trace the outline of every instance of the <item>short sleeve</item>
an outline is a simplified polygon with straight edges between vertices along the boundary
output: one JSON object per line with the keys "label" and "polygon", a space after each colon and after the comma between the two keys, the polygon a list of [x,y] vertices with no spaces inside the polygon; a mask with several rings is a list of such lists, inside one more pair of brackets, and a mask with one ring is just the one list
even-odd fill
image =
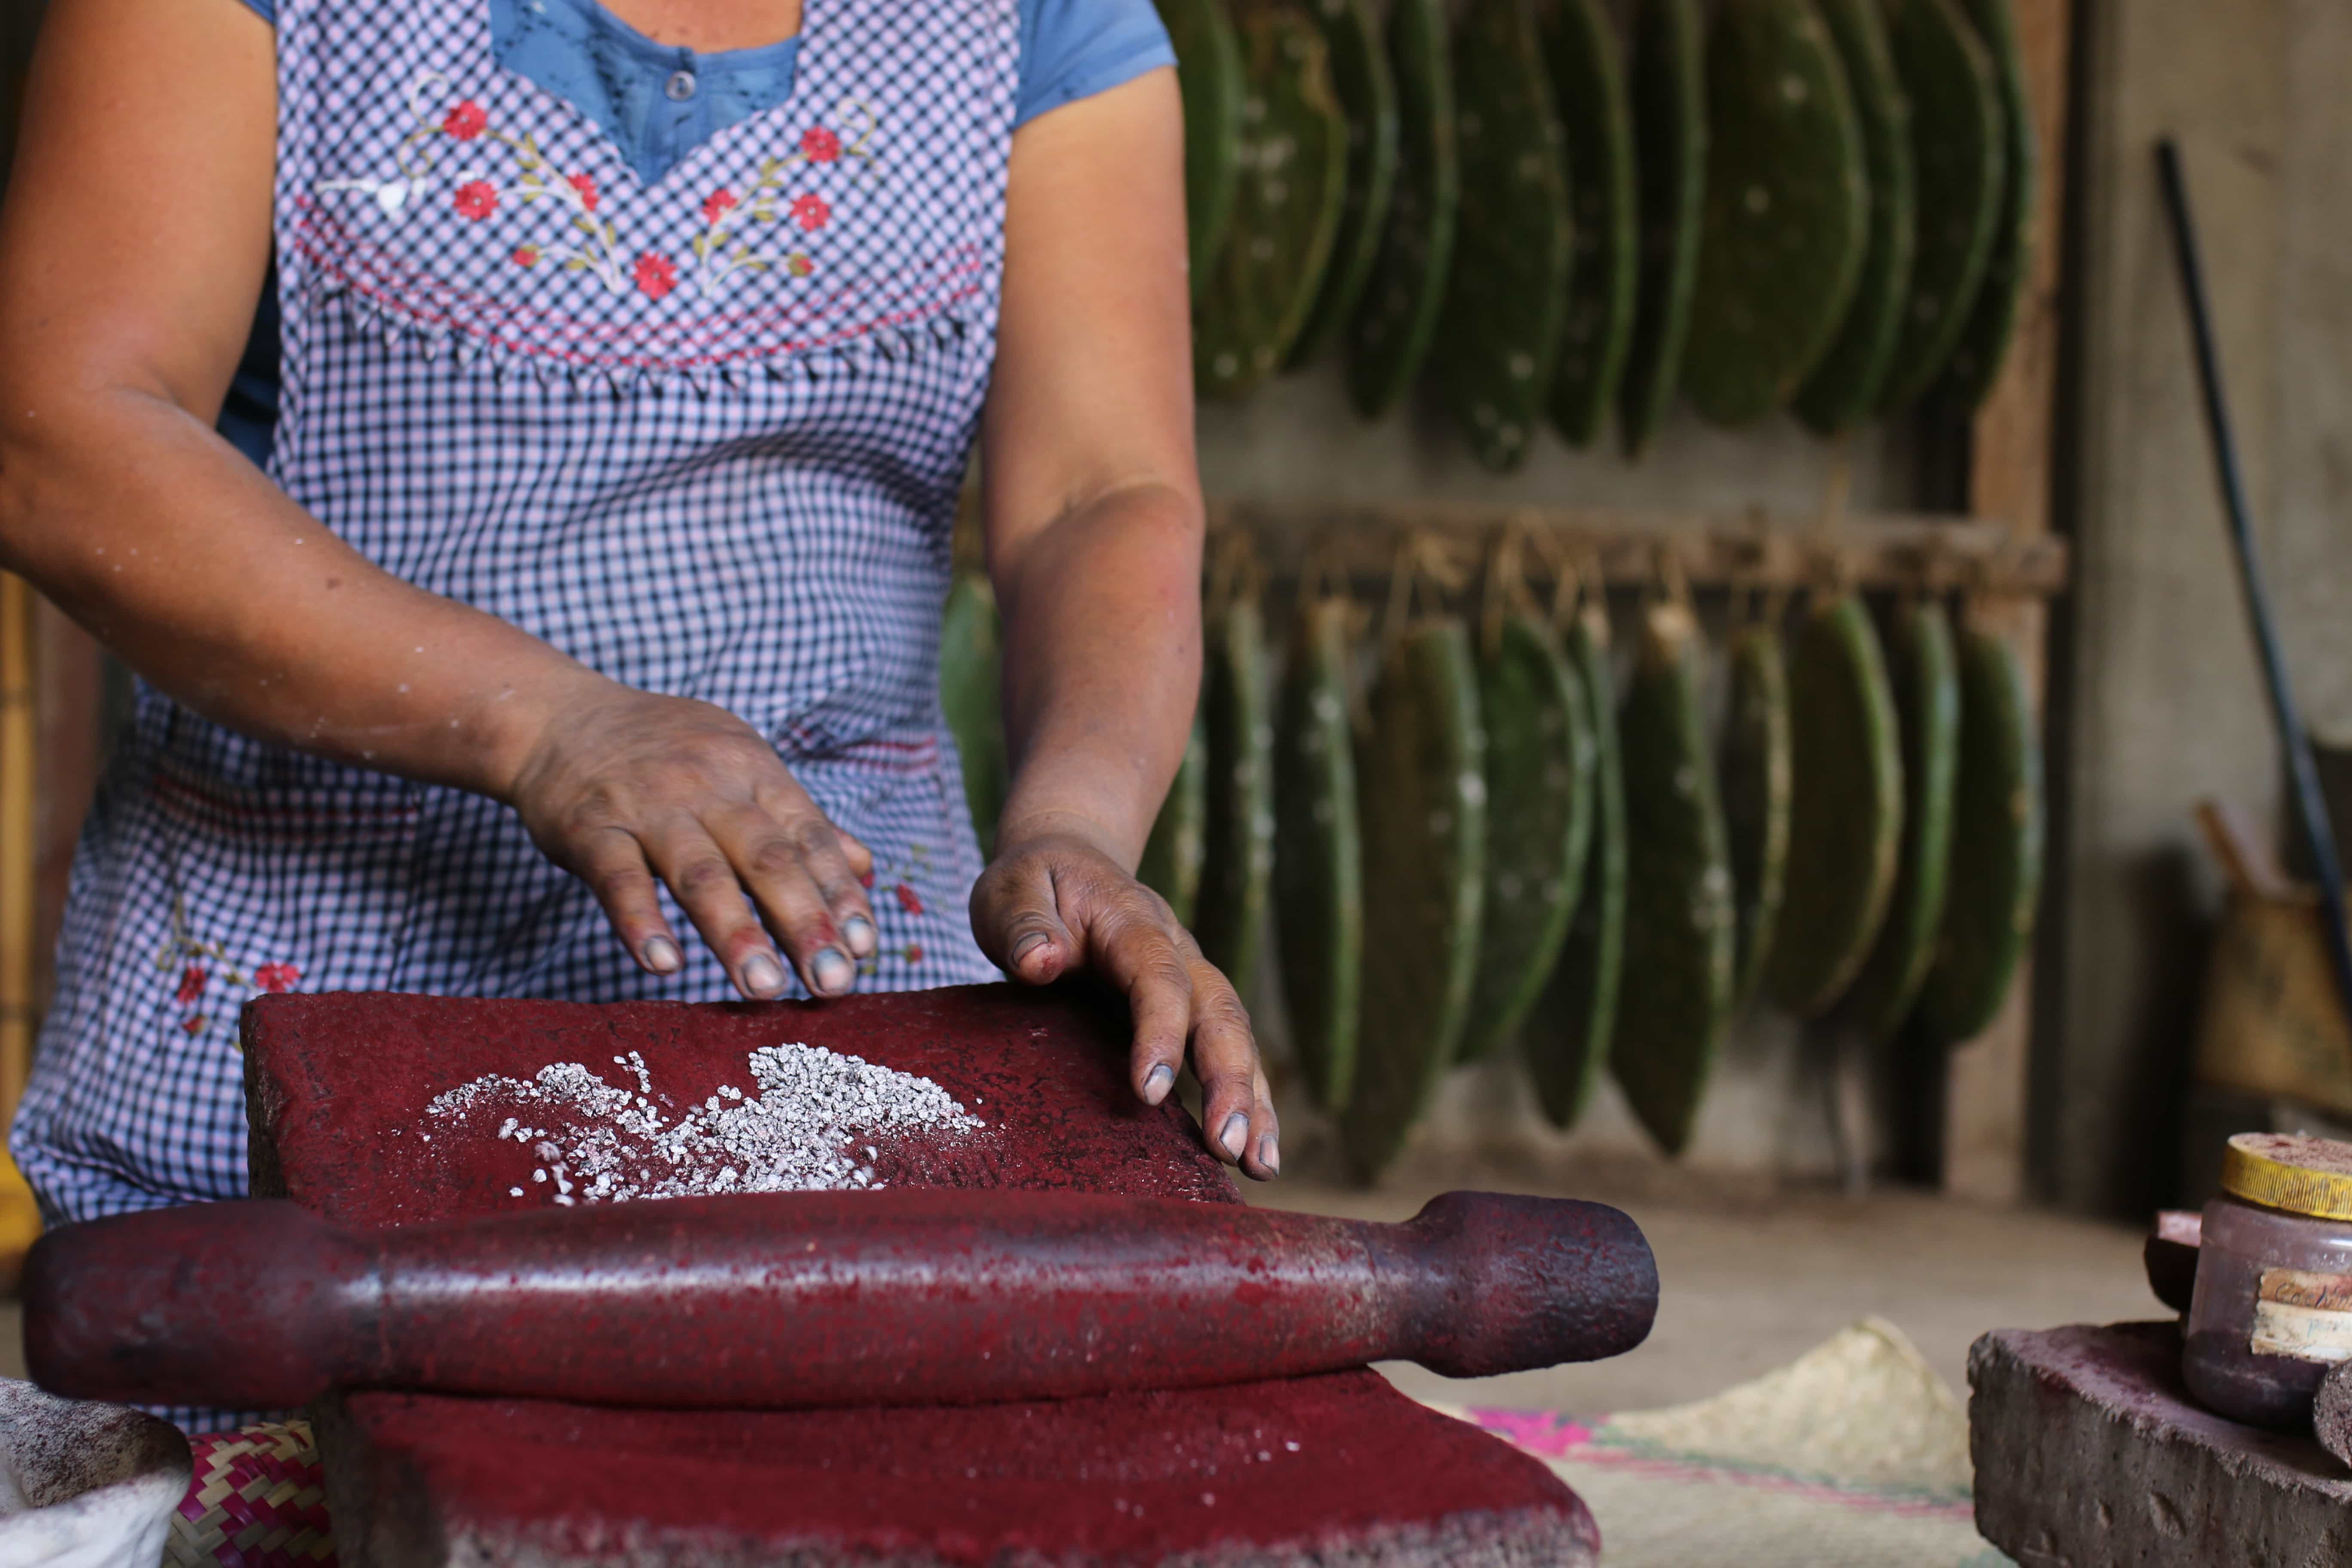
{"label": "short sleeve", "polygon": [[1151,0],[1020,0],[1022,47],[1015,126],[1052,109],[1119,86],[1152,69],[1176,65],[1175,52]]}

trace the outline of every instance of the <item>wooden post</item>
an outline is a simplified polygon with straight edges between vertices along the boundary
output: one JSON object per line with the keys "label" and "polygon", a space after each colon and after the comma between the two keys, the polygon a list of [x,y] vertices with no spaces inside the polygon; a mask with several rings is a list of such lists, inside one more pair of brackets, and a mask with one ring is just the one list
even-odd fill
{"label": "wooden post", "polygon": [[[29,585],[13,575],[0,574],[0,1131],[12,1121],[28,1076],[37,1012],[37,825],[38,780],[34,659],[36,598]],[[12,1288],[25,1254],[40,1229],[32,1193],[12,1159],[0,1157],[0,1288]]]}
{"label": "wooden post", "polygon": [[[2020,40],[2041,148],[2041,179],[2032,277],[2019,328],[1999,381],[1973,423],[1968,505],[1976,514],[2005,519],[2023,536],[2047,535],[2050,524],[2069,79],[2074,0],[2016,0]],[[2025,1194],[2032,973],[2027,965],[1990,1027],[1950,1054],[1946,1087],[1943,1186],[1953,1194],[2000,1203],[2016,1202]],[[2012,639],[2038,708],[2046,689],[2047,607],[2038,597],[1997,595],[1978,605],[1978,622]]]}

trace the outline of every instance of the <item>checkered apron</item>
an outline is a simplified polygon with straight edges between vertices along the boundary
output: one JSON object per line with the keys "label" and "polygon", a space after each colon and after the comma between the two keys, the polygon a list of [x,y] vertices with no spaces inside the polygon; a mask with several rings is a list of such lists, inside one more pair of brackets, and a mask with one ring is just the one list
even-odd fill
{"label": "checkered apron", "polygon": [[[993,979],[965,912],[980,864],[935,679],[951,515],[992,359],[1017,47],[1016,0],[809,0],[792,98],[703,143],[650,188],[570,105],[497,65],[480,0],[279,0],[276,234],[284,317],[283,406],[270,472],[293,500],[390,574],[509,620],[622,683],[718,703],[757,728],[833,819],[875,849],[881,952],[860,984],[885,991]],[[698,942],[679,975],[647,976],[625,955],[585,888],[543,860],[506,807],[245,739],[145,689],[87,826],[74,870],[56,998],[12,1144],[53,1222],[245,1193],[247,1174],[236,1010],[259,991],[366,989],[602,1000],[728,997],[725,973]]]}

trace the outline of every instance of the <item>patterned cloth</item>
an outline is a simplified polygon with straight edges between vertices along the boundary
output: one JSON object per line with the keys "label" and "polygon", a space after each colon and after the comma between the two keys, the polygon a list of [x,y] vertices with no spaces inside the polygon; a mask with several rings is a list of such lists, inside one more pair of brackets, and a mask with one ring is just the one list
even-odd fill
{"label": "patterned cloth", "polygon": [[194,1467],[191,1486],[171,1522],[163,1560],[164,1568],[332,1568],[337,1560],[318,1451],[307,1421],[195,1435],[189,1439]]}
{"label": "patterned cloth", "polygon": [[[992,979],[964,912],[980,864],[935,681],[952,508],[992,362],[1016,51],[1017,0],[839,0],[811,11],[792,99],[716,135],[651,187],[566,102],[497,67],[478,0],[285,0],[279,8],[276,232],[286,395],[269,472],[292,499],[389,573],[506,618],[621,682],[718,703],[761,731],[830,816],[876,850],[881,952],[860,983],[893,990]],[[726,974],[696,942],[679,975],[647,976],[622,952],[586,889],[541,858],[512,813],[482,798],[337,764],[240,737],[144,689],[87,826],[74,871],[58,987],[13,1145],[52,1223],[245,1193],[247,1144],[235,1016],[249,995],[299,987],[617,1000],[725,998]]]}
{"label": "patterned cloth", "polygon": [[2011,1561],[1983,1540],[1974,1526],[1967,1416],[1958,1399],[1895,1325],[1871,1317],[1842,1331],[1788,1366],[1697,1403],[1587,1421],[1541,1410],[1449,1409],[1542,1459],[1585,1500],[1602,1532],[1602,1561],[1612,1568],[1680,1568],[1717,1562],[1749,1568],[2004,1568]]}

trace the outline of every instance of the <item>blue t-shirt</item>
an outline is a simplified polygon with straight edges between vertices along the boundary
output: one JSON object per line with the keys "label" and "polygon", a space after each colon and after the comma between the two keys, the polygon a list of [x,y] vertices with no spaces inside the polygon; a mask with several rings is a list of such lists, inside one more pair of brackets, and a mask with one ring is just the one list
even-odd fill
{"label": "blue t-shirt", "polygon": [[[783,102],[792,91],[800,39],[794,37],[756,48],[702,54],[650,41],[593,0],[489,0],[493,49],[501,65],[570,102],[600,129],[646,184],[657,181],[686,154],[728,126]],[[1019,0],[1020,70],[1015,124],[1176,61],[1152,0]],[[257,464],[267,464],[279,403],[279,321],[274,276],[261,300],[245,354],[225,401],[219,428]],[[273,23],[276,0],[244,0],[255,11]]]}

